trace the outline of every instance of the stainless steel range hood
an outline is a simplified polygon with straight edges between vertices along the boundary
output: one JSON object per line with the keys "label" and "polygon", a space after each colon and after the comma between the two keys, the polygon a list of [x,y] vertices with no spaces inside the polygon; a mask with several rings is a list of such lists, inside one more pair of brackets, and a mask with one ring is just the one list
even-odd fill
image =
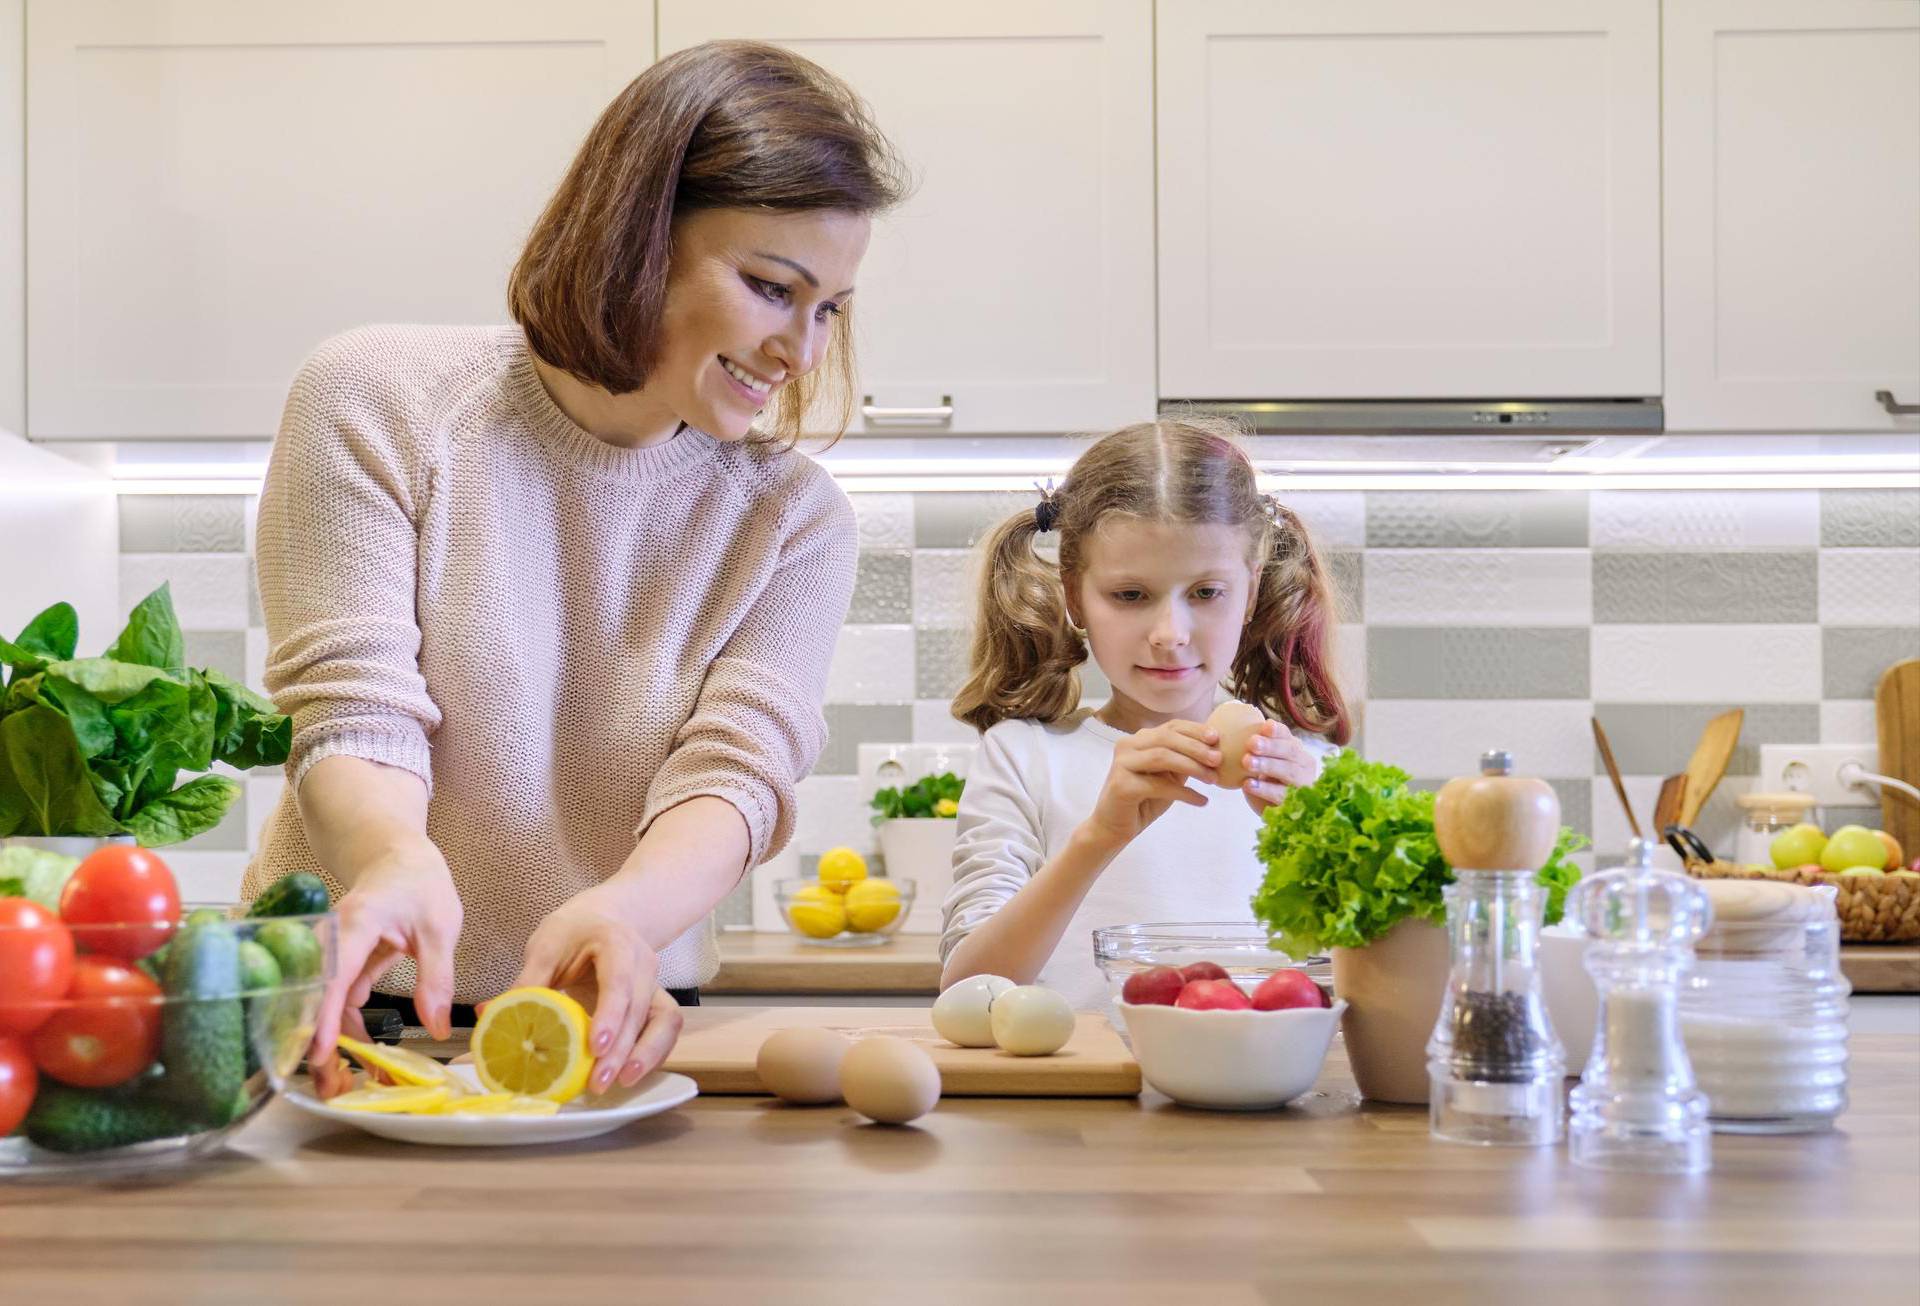
{"label": "stainless steel range hood", "polygon": [[1242,423],[1254,436],[1287,438],[1263,443],[1284,462],[1382,462],[1541,464],[1588,452],[1608,437],[1658,437],[1664,426],[1663,404],[1656,398],[1498,401],[1452,400],[1250,401],[1228,400],[1168,400],[1158,406],[1162,416],[1204,415],[1228,417]]}

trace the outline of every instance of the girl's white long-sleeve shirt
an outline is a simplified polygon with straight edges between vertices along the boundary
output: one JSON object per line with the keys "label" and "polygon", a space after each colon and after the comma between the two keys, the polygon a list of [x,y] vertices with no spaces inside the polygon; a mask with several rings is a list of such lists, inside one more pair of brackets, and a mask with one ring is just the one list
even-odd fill
{"label": "girl's white long-sleeve shirt", "polygon": [[[1093,810],[1125,733],[1084,712],[1053,725],[1025,719],[1003,721],[986,731],[969,770],[957,817],[953,887],[944,904],[941,952],[943,963],[960,941],[999,910],[1054,856]],[[1094,958],[1093,930],[1109,926],[1151,922],[1252,921],[1250,901],[1265,873],[1254,851],[1261,822],[1240,792],[1194,783],[1192,787],[1209,800],[1204,808],[1175,803],[1113,858],[1084,897],[1037,982],[1062,993],[1077,1010],[1103,1009],[1111,996]],[[1300,738],[1321,761],[1336,749],[1315,737]]]}

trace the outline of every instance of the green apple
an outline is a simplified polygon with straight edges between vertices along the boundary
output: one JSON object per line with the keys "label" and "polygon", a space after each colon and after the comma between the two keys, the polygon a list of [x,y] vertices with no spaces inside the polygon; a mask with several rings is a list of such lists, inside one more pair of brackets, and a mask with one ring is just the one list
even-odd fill
{"label": "green apple", "polygon": [[1854,868],[1870,868],[1878,872],[1885,866],[1887,855],[1887,847],[1873,831],[1859,825],[1848,825],[1836,830],[1828,840],[1819,857],[1822,866],[1830,871],[1839,872]]}
{"label": "green apple", "polygon": [[1819,860],[1828,840],[1817,824],[1801,823],[1782,832],[1771,841],[1769,852],[1776,869],[1788,869]]}
{"label": "green apple", "polygon": [[1857,877],[1882,876],[1886,873],[1880,868],[1865,866],[1855,866],[1839,872],[1838,874],[1843,877]]}

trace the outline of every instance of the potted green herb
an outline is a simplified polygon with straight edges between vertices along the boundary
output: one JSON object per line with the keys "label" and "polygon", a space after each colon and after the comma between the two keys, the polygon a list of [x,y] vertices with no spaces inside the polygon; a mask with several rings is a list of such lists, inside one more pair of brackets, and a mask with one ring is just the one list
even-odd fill
{"label": "potted green herb", "polygon": [[916,932],[937,930],[942,904],[951,885],[955,822],[964,781],[951,771],[924,777],[907,786],[882,788],[870,800],[888,878],[897,882],[911,879],[915,885],[915,904],[902,928]]}
{"label": "potted green herb", "polygon": [[83,855],[96,841],[122,839],[153,847],[177,843],[217,826],[239,795],[241,785],[228,775],[202,774],[178,784],[184,773],[209,772],[216,762],[239,770],[284,763],[291,743],[291,723],[269,701],[219,672],[185,667],[184,640],[165,584],[136,606],[116,641],[99,657],[75,658],[79,623],[71,605],[58,603],[36,616],[14,640],[0,639],[0,662],[7,670],[4,694],[0,694],[0,838]]}
{"label": "potted green herb", "polygon": [[[1350,1004],[1342,1025],[1357,1082],[1364,1096],[1383,1101],[1426,1102],[1425,1045],[1438,1014],[1450,963],[1442,891],[1454,878],[1433,834],[1434,793],[1409,789],[1407,772],[1345,750],[1329,760],[1315,784],[1293,790],[1266,813],[1256,852],[1268,870],[1251,908],[1272,935],[1273,946],[1297,959],[1332,950],[1335,991]],[[1552,924],[1562,916],[1566,892],[1580,877],[1568,854],[1585,845],[1585,838],[1564,827],[1538,881],[1549,890],[1544,922]]]}

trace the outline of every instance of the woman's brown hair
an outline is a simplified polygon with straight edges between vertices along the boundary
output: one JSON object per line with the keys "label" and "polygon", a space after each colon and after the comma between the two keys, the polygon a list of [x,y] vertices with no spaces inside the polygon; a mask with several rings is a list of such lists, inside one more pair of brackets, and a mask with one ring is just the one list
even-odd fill
{"label": "woman's brown hair", "polygon": [[[675,219],[700,210],[723,208],[878,213],[901,201],[906,191],[905,169],[859,97],[840,79],[791,51],[756,42],[718,40],[670,55],[637,76],[601,114],[537,222],[508,281],[508,307],[541,360],[616,395],[639,389],[658,357]],[[829,411],[814,415],[841,432],[852,414],[853,374],[851,315],[843,307],[828,347]],[[793,379],[777,392],[766,419],[769,435],[792,440],[822,386],[819,373]]]}
{"label": "woman's brown hair", "polygon": [[1047,562],[1033,547],[1044,523],[1034,511],[1019,512],[996,527],[983,543],[984,562],[968,678],[953,702],[952,714],[982,730],[1011,717],[1057,722],[1079,707],[1079,667],[1090,655],[1084,635],[1073,629],[1065,597],[1084,572],[1086,542],[1110,513],[1155,523],[1223,524],[1245,531],[1257,593],[1226,683],[1228,691],[1293,727],[1345,745],[1353,735],[1349,712],[1334,677],[1331,644],[1337,616],[1332,585],[1303,523],[1288,509],[1258,490],[1254,470],[1229,423],[1194,418],[1135,424],[1100,439],[1076,461],[1064,483],[1049,499],[1051,528],[1059,533],[1058,563]]}

